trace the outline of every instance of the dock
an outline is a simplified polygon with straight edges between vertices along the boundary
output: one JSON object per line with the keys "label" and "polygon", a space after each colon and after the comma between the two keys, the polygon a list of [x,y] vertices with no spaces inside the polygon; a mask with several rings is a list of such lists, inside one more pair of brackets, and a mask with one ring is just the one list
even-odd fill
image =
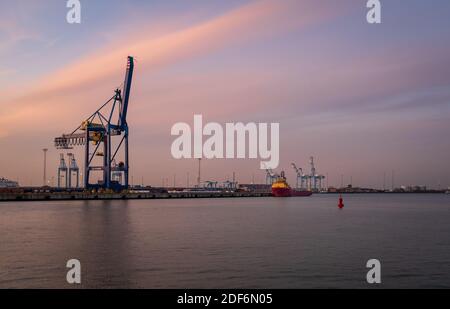
{"label": "dock", "polygon": [[139,193],[101,193],[79,192],[45,192],[13,193],[0,193],[0,202],[25,201],[53,201],[88,200],[132,200],[169,199],[186,199],[209,198],[245,198],[266,197],[270,197],[271,193],[241,192],[225,192],[220,191],[216,192],[161,192]]}

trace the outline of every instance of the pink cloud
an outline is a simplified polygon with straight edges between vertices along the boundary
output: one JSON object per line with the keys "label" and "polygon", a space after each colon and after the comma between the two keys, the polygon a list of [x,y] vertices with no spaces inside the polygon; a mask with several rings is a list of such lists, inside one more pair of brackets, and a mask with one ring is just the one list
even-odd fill
{"label": "pink cloud", "polygon": [[303,2],[301,6],[295,0],[273,1],[264,0],[251,3],[206,22],[186,28],[155,39],[148,38],[146,28],[139,34],[135,33],[133,41],[121,42],[118,48],[117,42],[100,50],[95,51],[90,55],[71,64],[52,74],[36,85],[38,89],[50,91],[58,89],[73,88],[97,80],[107,78],[122,68],[122,64],[119,60],[131,54],[137,57],[141,69],[151,70],[172,64],[178,61],[207,53],[231,44],[275,34],[288,29],[321,21],[335,13],[332,9],[326,6],[317,4],[309,0]]}
{"label": "pink cloud", "polygon": [[[301,3],[293,0],[279,1],[265,1],[253,2],[205,22],[173,32],[169,34],[155,38],[148,37],[145,27],[139,33],[133,34],[133,40],[126,42],[121,41],[119,45],[115,42],[113,46],[106,46],[42,78],[23,90],[22,84],[15,92],[6,95],[10,98],[18,95],[0,116],[0,125],[10,119],[15,122],[20,116],[27,113],[21,109],[42,109],[51,110],[55,108],[53,96],[59,96],[63,94],[67,97],[84,90],[87,85],[94,86],[109,81],[115,85],[120,81],[125,57],[130,54],[136,56],[138,63],[138,70],[152,72],[182,60],[202,55],[236,43],[240,43],[275,35],[284,31],[305,26],[325,20],[338,13],[329,6],[321,4],[308,0]],[[58,105],[58,109],[67,104],[66,100],[61,100]]]}

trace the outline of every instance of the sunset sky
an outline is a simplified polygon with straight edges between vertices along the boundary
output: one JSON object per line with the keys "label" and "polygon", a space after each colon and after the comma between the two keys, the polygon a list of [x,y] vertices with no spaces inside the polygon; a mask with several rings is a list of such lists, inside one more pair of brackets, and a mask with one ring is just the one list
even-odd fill
{"label": "sunset sky", "polygon": [[[174,139],[170,134],[171,126],[178,122],[193,123],[193,114],[202,114],[205,122],[280,122],[280,169],[285,169],[291,183],[295,182],[290,162],[307,169],[309,156],[315,155],[318,172],[329,176],[328,185],[340,185],[342,173],[347,184],[352,176],[354,185],[382,187],[384,172],[390,188],[391,171],[395,170],[395,185],[450,186],[450,0],[383,0],[382,25],[369,25],[366,20],[366,0],[331,1],[319,0],[246,1],[242,0],[183,0],[155,1],[82,0],[82,23],[74,26],[66,22],[66,0],[17,0],[0,3],[0,176],[20,181],[22,185],[40,185],[42,181],[42,148],[48,148],[48,178],[55,177],[60,151],[53,147],[54,137],[71,131],[110,97],[123,80],[127,54],[137,58],[128,119],[130,128],[131,172],[135,183],[161,185],[164,177],[172,184],[174,173],[178,185],[185,185],[188,171],[193,184],[196,180],[196,160],[173,160],[169,149]],[[203,163],[203,179],[227,180],[235,170],[239,182],[264,181],[264,171],[259,170],[259,160],[210,160]],[[82,151],[74,150],[81,167]]]}

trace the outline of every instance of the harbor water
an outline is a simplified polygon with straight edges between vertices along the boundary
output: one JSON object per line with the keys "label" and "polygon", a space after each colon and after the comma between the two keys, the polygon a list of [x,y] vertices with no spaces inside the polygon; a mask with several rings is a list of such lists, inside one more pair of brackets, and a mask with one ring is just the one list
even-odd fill
{"label": "harbor water", "polygon": [[82,288],[359,288],[372,287],[366,282],[367,260],[378,259],[381,263],[382,288],[450,288],[450,195],[438,194],[357,194],[344,196],[345,209],[338,209],[338,195],[315,195],[311,197],[281,198],[188,199],[42,202],[0,202],[0,288],[74,288],[66,282],[66,262],[71,259],[78,259],[81,264]]}

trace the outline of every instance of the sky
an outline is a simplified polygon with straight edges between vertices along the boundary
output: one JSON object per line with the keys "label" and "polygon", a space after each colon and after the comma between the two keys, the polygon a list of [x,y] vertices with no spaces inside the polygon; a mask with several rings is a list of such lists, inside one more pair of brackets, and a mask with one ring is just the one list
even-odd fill
{"label": "sky", "polygon": [[[393,170],[395,185],[425,185],[436,188],[450,186],[450,18],[450,2],[446,0],[382,0],[382,24],[368,24],[366,20],[367,9],[365,0],[330,1],[326,0],[183,0],[155,1],[82,0],[82,24],[68,24],[66,20],[67,9],[65,0],[17,0],[0,2],[0,176],[19,181],[23,185],[41,185],[43,175],[43,148],[48,148],[48,179],[55,178],[60,151],[54,148],[52,139],[64,133],[69,133],[111,96],[115,88],[122,84],[127,55],[132,55],[137,59],[128,117],[130,129],[131,174],[134,185],[143,183],[158,186],[164,183],[186,185],[188,172],[191,184],[195,182],[198,165],[194,160],[174,160],[171,155],[171,127],[178,122],[193,123],[193,114],[202,114],[205,122],[280,122],[280,171],[285,170],[291,184],[296,180],[291,161],[307,170],[309,157],[314,155],[318,172],[328,176],[328,185],[340,186],[342,174],[346,183],[361,186],[382,188],[386,174],[386,186],[390,187]],[[264,182],[265,172],[259,169],[259,160],[203,160],[201,178],[222,181],[231,178],[234,171],[239,182]],[[83,157],[81,149],[73,149],[80,165]]]}

